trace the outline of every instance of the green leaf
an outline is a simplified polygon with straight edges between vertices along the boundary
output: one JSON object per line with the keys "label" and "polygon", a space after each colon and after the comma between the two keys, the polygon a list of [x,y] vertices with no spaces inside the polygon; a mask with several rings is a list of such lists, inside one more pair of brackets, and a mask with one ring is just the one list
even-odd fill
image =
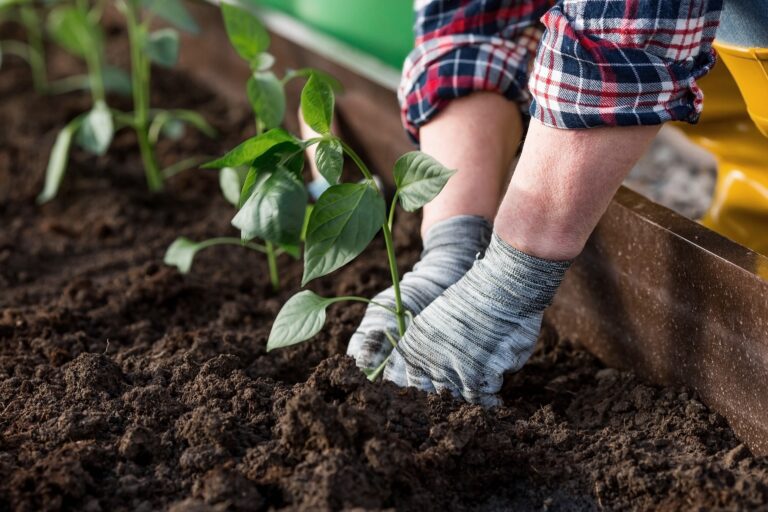
{"label": "green leaf", "polygon": [[324,298],[309,290],[305,290],[298,293],[289,299],[280,310],[271,329],[267,345],[267,351],[294,345],[307,340],[316,335],[322,328],[326,319],[326,308],[335,302],[335,299]]}
{"label": "green leaf", "polygon": [[318,75],[313,73],[303,88],[301,95],[301,112],[306,123],[315,131],[321,134],[325,134],[329,133],[334,109],[334,94],[330,85],[324,80],[318,77]]}
{"label": "green leaf", "polygon": [[296,260],[300,259],[300,246],[297,244],[282,244],[278,246],[286,253]]}
{"label": "green leaf", "polygon": [[309,78],[313,75],[315,75],[320,79],[326,82],[331,87],[334,92],[343,92],[343,85],[334,77],[330,74],[317,69],[309,68],[302,68],[295,70],[288,70],[284,77],[284,81],[287,82],[296,78]]}
{"label": "green leaf", "polygon": [[227,34],[232,45],[238,54],[244,59],[250,63],[256,60],[260,53],[264,52],[269,48],[270,42],[270,38],[268,33],[259,19],[248,11],[222,2],[221,8]]}
{"label": "green leaf", "polygon": [[95,104],[92,110],[87,113],[77,133],[77,144],[90,153],[101,156],[105,154],[112,140],[114,133],[114,127],[112,115],[109,109],[105,103],[100,101]]}
{"label": "green leaf", "polygon": [[290,171],[284,168],[279,168],[270,173],[264,172],[258,175],[250,196],[232,220],[232,224],[240,230],[244,241],[256,238],[280,244],[299,244],[308,196],[306,189],[301,181]]}
{"label": "green leaf", "polygon": [[239,205],[240,197],[240,193],[243,186],[248,168],[242,167],[235,168],[229,167],[225,167],[220,170],[219,175],[219,184],[223,195],[227,201],[237,208]]}
{"label": "green leaf", "polygon": [[185,237],[178,237],[167,249],[163,260],[166,265],[177,267],[180,272],[184,274],[188,273],[192,266],[195,255],[201,249],[200,244],[193,241]]}
{"label": "green leaf", "polygon": [[[115,93],[126,96],[131,95],[132,87],[130,75],[125,71],[123,69],[111,66],[104,66],[102,72],[103,85],[106,91]],[[90,89],[90,78],[88,84]]]}
{"label": "green leaf", "polygon": [[385,221],[385,202],[381,195],[367,183],[333,185],[324,192],[316,203],[312,211],[307,229],[305,252],[305,265],[302,286],[313,279],[327,274],[339,268],[352,260],[365,249]]}
{"label": "green leaf", "polygon": [[60,131],[53,146],[47,167],[43,191],[38,195],[37,199],[38,205],[47,202],[56,196],[65,173],[71,145],[74,136],[83,120],[83,116],[79,116],[73,120]]}
{"label": "green leaf", "polygon": [[396,185],[401,204],[406,211],[414,211],[422,207],[436,197],[444,187],[448,180],[457,171],[446,168],[435,159],[424,153],[417,151],[413,151],[402,156],[395,164],[394,175]]}
{"label": "green leaf", "polygon": [[245,141],[219,159],[207,163],[202,167],[207,168],[235,167],[242,165],[249,165],[258,157],[264,154],[272,148],[280,144],[288,142],[292,143],[299,147],[298,142],[294,137],[284,130],[280,129],[272,129],[259,136],[253,137]]}
{"label": "green leaf", "polygon": [[75,55],[82,57],[94,48],[102,48],[102,37],[98,26],[91,23],[86,13],[75,7],[63,6],[51,11],[47,20],[49,32],[56,43]]}
{"label": "green leaf", "polygon": [[271,72],[257,72],[250,77],[247,83],[247,93],[249,100],[258,120],[262,122],[266,129],[277,128],[283,121],[286,108],[286,99],[284,90],[281,81]]}
{"label": "green leaf", "polygon": [[263,52],[258,55],[251,63],[251,67],[254,72],[267,71],[272,68],[275,62],[275,58],[271,53]]}
{"label": "green leaf", "polygon": [[145,50],[151,61],[163,67],[171,68],[177,63],[179,54],[179,34],[175,29],[169,28],[164,28],[151,33],[146,41]]}
{"label": "green leaf", "polygon": [[318,144],[315,159],[319,173],[332,185],[337,184],[341,176],[343,168],[343,150],[341,144],[337,139],[333,139],[323,140]]}
{"label": "green leaf", "polygon": [[142,5],[157,16],[178,28],[194,34],[199,33],[199,26],[180,0],[142,0]]}
{"label": "green leaf", "polygon": [[244,181],[240,197],[239,208],[243,205],[251,195],[257,178],[260,173],[271,172],[281,166],[289,170],[300,180],[302,179],[302,172],[304,165],[304,147],[295,141],[288,143],[281,143],[274,146],[253,161]]}

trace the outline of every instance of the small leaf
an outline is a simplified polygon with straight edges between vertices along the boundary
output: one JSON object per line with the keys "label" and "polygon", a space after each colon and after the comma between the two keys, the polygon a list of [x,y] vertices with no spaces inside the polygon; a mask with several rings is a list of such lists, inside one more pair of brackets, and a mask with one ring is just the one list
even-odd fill
{"label": "small leaf", "polygon": [[44,203],[54,198],[57,193],[65,173],[71,145],[74,136],[82,122],[83,116],[80,116],[72,121],[59,132],[53,147],[46,171],[45,182],[43,191],[38,195],[37,200],[38,204]]}
{"label": "small leaf", "polygon": [[299,244],[282,244],[278,246],[287,254],[296,260],[300,259],[301,254]]}
{"label": "small leaf", "polygon": [[385,221],[385,202],[379,193],[367,183],[351,184],[347,183],[333,186],[326,190],[316,203],[311,213],[307,230],[305,250],[305,265],[302,286],[313,279],[327,274],[341,267],[352,260],[365,249]]}
{"label": "small leaf", "polygon": [[251,63],[251,68],[255,71],[253,72],[267,71],[272,68],[275,62],[275,58],[272,54],[265,52],[261,52]]}
{"label": "small leaf", "polygon": [[330,74],[317,69],[309,68],[302,68],[295,70],[288,70],[284,77],[285,82],[301,77],[305,78],[309,78],[313,75],[315,75],[319,78],[327,83],[331,87],[334,92],[343,92],[343,85],[334,77]]}
{"label": "small leaf", "polygon": [[336,138],[323,140],[318,144],[315,159],[319,173],[332,185],[338,183],[343,169],[343,150],[341,144]]}
{"label": "small leaf", "polygon": [[237,208],[239,204],[240,194],[248,169],[244,167],[235,168],[229,167],[225,167],[220,170],[219,175],[219,184],[223,195],[227,201]]}
{"label": "small leaf", "polygon": [[313,73],[303,88],[301,95],[301,109],[304,120],[313,130],[321,134],[325,134],[329,133],[334,109],[334,94],[330,85],[324,80],[318,77],[318,75]]}
{"label": "small leaf", "polygon": [[132,88],[130,75],[125,71],[123,69],[111,66],[104,66],[102,73],[103,84],[106,91],[115,93],[127,96],[131,94]]}
{"label": "small leaf", "polygon": [[274,146],[258,157],[252,162],[250,167],[244,180],[240,197],[239,208],[245,203],[251,195],[258,176],[262,173],[271,172],[281,166],[290,171],[300,180],[302,179],[302,172],[304,164],[304,147],[295,141],[288,143],[281,143]]}
{"label": "small leaf", "polygon": [[193,241],[185,237],[178,237],[167,249],[163,260],[166,265],[177,267],[180,272],[184,274],[188,273],[192,266],[195,255],[200,249],[200,244]]}
{"label": "small leaf", "polygon": [[446,168],[435,159],[424,153],[417,151],[413,151],[404,155],[395,163],[394,176],[401,204],[406,211],[414,211],[422,207],[436,197],[444,187],[448,180],[457,171]]}
{"label": "small leaf", "polygon": [[112,115],[107,105],[103,102],[97,102],[92,109],[85,117],[77,133],[77,144],[90,153],[101,156],[105,154],[112,140],[114,133],[114,127]]}
{"label": "small leaf", "polygon": [[179,34],[176,30],[169,28],[164,28],[151,33],[148,38],[145,46],[145,50],[151,61],[163,67],[171,68],[177,63],[179,54]]}
{"label": "small leaf", "polygon": [[300,147],[296,139],[286,131],[281,129],[272,129],[264,134],[248,139],[222,157],[206,164],[202,167],[209,168],[236,167],[242,165],[249,165],[257,158],[279,144],[288,142]]}
{"label": "small leaf", "polygon": [[249,62],[256,60],[257,56],[268,49],[270,44],[270,38],[268,33],[259,19],[248,11],[222,2],[221,8],[227,34],[232,45],[238,54],[244,59]]}
{"label": "small leaf", "polygon": [[55,41],[66,50],[78,56],[82,57],[94,48],[101,48],[102,37],[99,27],[90,22],[86,13],[75,7],[63,6],[51,11],[47,19],[48,30]]}
{"label": "small leaf", "polygon": [[249,100],[258,120],[262,122],[266,129],[277,128],[283,121],[286,108],[286,98],[282,84],[278,78],[271,72],[257,72],[250,77],[247,83],[247,93]]}
{"label": "small leaf", "polygon": [[184,5],[181,0],[142,0],[142,5],[162,19],[182,30],[195,34],[199,32],[199,26]]}
{"label": "small leaf", "polygon": [[267,345],[267,351],[294,345],[307,340],[316,335],[322,328],[326,319],[326,308],[335,302],[335,299],[324,298],[309,290],[305,290],[298,293],[289,299],[280,310],[271,329]]}
{"label": "small leaf", "polygon": [[162,135],[172,140],[176,141],[181,139],[184,135],[186,131],[184,122],[178,119],[174,119],[172,118],[163,123],[161,131]]}
{"label": "small leaf", "polygon": [[298,180],[293,173],[284,168],[279,168],[271,173],[261,173],[257,178],[251,194],[248,199],[232,220],[234,226],[240,229],[244,240],[250,240],[256,238],[280,244],[299,244],[307,200],[307,192],[302,182]]}

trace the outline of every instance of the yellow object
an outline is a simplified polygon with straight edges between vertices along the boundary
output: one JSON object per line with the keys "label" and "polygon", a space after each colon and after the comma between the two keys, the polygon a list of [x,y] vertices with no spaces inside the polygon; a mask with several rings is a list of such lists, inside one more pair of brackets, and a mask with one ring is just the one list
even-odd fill
{"label": "yellow object", "polygon": [[744,48],[725,45],[716,41],[715,46],[722,61],[700,83],[705,96],[705,108],[699,124],[682,126],[687,135],[695,142],[714,154],[718,161],[718,175],[713,201],[702,222],[706,226],[758,252],[768,255],[768,49]]}
{"label": "yellow object", "polygon": [[715,42],[715,47],[721,60],[725,63],[735,80],[745,102],[750,116],[764,135],[768,138],[768,48],[747,48],[728,45],[723,43]]}

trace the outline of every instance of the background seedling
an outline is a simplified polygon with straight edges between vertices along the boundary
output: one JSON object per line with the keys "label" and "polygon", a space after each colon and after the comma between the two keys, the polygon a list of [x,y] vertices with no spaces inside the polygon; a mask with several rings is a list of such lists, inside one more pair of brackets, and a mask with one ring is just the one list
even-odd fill
{"label": "background seedling", "polygon": [[[399,337],[404,334],[409,313],[404,309],[400,293],[400,280],[391,229],[397,202],[407,211],[416,211],[435,197],[454,173],[424,153],[411,151],[396,162],[394,169],[396,192],[388,210],[385,200],[369,169],[356,152],[330,130],[334,107],[334,93],[332,87],[324,80],[313,73],[303,89],[301,96],[301,112],[307,124],[321,136],[304,141],[293,139],[288,143],[301,151],[314,144],[318,145],[316,159],[318,170],[332,184],[320,197],[310,214],[306,230],[302,285],[336,270],[353,260],[368,246],[380,229],[383,233],[395,298],[395,308],[390,310],[396,315]],[[342,301],[372,302],[367,298],[355,296],[324,298],[306,289],[289,299],[278,314],[268,340],[267,350],[293,345],[309,339],[321,330],[325,320],[327,306]],[[248,141],[222,159],[227,161],[259,158],[286,143],[287,134],[269,132],[263,136]],[[283,209],[277,199],[270,203],[276,208],[255,210],[252,214],[253,223],[297,223],[292,209]],[[358,183],[340,183],[340,177],[345,154],[353,161],[363,176],[363,181]],[[274,167],[253,171],[268,181],[295,178],[280,165],[286,160],[284,156]],[[374,380],[387,361],[368,375]],[[257,195],[253,191],[249,202]],[[393,335],[389,341],[396,343]],[[278,199],[284,199],[278,191]]]}
{"label": "background seedling", "polygon": [[37,7],[32,0],[0,0],[0,20],[12,19],[17,21],[24,27],[27,38],[27,42],[12,40],[6,40],[0,41],[0,64],[2,64],[4,54],[17,56],[25,60],[31,68],[34,88],[39,93],[45,93],[48,89],[48,85],[42,24]]}
{"label": "background seedling", "polygon": [[[224,196],[239,210],[231,223],[241,231],[241,238],[246,247],[266,253],[271,283],[275,290],[279,289],[280,281],[276,258],[284,252],[298,257],[304,222],[309,207],[307,194],[302,178],[305,144],[279,128],[285,118],[286,106],[285,85],[294,78],[307,78],[314,75],[332,88],[340,88],[338,82],[330,76],[308,68],[289,71],[280,79],[272,70],[275,59],[269,52],[270,36],[258,18],[247,11],[228,4],[221,4],[221,11],[228,37],[237,54],[250,65],[251,75],[246,85],[246,93],[254,113],[256,136],[246,141],[218,160],[208,163],[205,167],[220,169],[220,183]],[[177,239],[167,250],[165,261],[185,272],[190,267],[178,263],[191,262],[198,250],[215,245],[231,244],[233,239],[225,237],[196,243],[183,238]],[[252,243],[257,238],[264,241],[264,245]],[[324,160],[329,156],[326,150]]]}
{"label": "background seedling", "polygon": [[[71,145],[74,140],[84,149],[96,155],[103,155],[109,147],[116,131],[123,128],[132,128],[136,133],[148,186],[151,191],[159,191],[163,186],[163,179],[202,162],[200,158],[187,159],[161,170],[156,157],[156,146],[161,135],[176,139],[183,136],[185,123],[191,125],[212,137],[216,132],[198,113],[188,110],[168,110],[152,109],[150,105],[150,77],[151,63],[168,67],[173,66],[178,58],[179,33],[170,27],[150,32],[150,24],[155,16],[183,29],[197,32],[197,25],[179,0],[117,0],[117,5],[125,18],[130,42],[131,64],[130,84],[126,84],[122,73],[104,65],[104,35],[99,24],[104,3],[78,0],[73,4],[67,3],[51,11],[48,20],[49,31],[59,45],[86,61],[88,69],[87,83],[93,99],[93,109],[72,120],[58,135],[49,160],[44,188],[37,201],[41,203],[51,200],[57,193],[65,173]],[[132,93],[134,108],[133,112],[124,112],[108,107],[106,99],[107,88]],[[58,89],[75,88],[84,81],[80,77],[74,77]]]}

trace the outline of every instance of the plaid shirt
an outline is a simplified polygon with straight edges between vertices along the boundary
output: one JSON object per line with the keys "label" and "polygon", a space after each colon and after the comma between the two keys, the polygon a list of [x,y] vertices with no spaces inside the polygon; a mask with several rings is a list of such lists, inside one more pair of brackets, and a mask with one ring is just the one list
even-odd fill
{"label": "plaid shirt", "polygon": [[405,126],[414,139],[418,139],[418,129],[453,99],[478,91],[494,91],[519,104],[534,118],[551,127],[571,129],[605,126],[658,124],[673,120],[696,122],[702,109],[702,94],[695,81],[714,65],[715,57],[712,45],[723,0],[561,0],[554,5],[548,0],[416,0],[416,46],[406,60],[399,94]]}

